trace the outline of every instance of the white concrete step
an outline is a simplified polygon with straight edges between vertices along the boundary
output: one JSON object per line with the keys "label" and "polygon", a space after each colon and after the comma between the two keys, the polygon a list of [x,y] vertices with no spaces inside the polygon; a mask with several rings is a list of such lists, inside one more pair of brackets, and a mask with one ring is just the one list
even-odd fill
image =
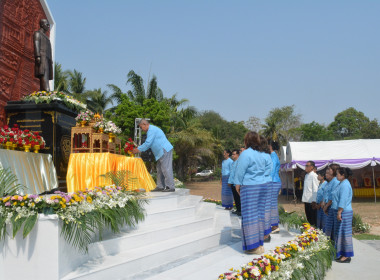
{"label": "white concrete step", "polygon": [[230,230],[226,229],[221,231],[213,229],[207,229],[172,238],[146,246],[126,251],[115,255],[111,255],[98,259],[90,261],[83,265],[75,271],[65,276],[63,279],[115,279],[122,279],[126,277],[131,277],[135,274],[169,263],[190,255],[227,242],[230,237]]}
{"label": "white concrete step", "polygon": [[127,231],[125,231],[115,236],[111,239],[101,241],[90,244],[89,249],[89,253],[90,259],[98,258],[109,255],[114,255],[124,251],[130,250],[155,243],[185,235],[191,232],[195,232],[211,228],[213,227],[214,219],[211,215],[208,217],[201,218],[195,217],[190,217],[161,224],[154,227],[141,227]]}
{"label": "white concrete step", "polygon": [[[138,279],[157,280],[175,280],[179,279],[183,280],[198,279],[217,279],[220,274],[227,272],[230,268],[234,268],[238,269],[242,265],[247,263],[259,256],[253,255],[248,255],[243,252],[241,241],[238,241],[224,246],[220,246],[220,249],[200,257],[190,260],[183,264],[174,267],[170,267],[153,270],[145,274],[145,277]],[[272,239],[270,243],[264,243],[265,252],[275,249],[275,247],[280,245],[294,238],[294,236],[281,227],[280,233],[271,235]],[[124,279],[129,279],[129,277],[125,277]]]}

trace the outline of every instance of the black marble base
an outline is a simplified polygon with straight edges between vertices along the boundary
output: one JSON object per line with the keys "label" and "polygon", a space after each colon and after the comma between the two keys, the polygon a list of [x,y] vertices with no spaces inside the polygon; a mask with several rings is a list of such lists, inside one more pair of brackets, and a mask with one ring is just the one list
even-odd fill
{"label": "black marble base", "polygon": [[29,101],[9,101],[5,107],[5,109],[7,116],[7,123],[10,127],[17,123],[21,130],[28,129],[32,131],[37,131],[45,140],[47,146],[39,152],[47,153],[52,155],[58,178],[61,187],[66,181],[66,177],[68,162],[70,154],[71,142],[71,128],[76,125],[75,117],[79,113],[66,107],[64,103],[60,101],[54,101],[48,104],[46,103],[41,103],[37,104]]}

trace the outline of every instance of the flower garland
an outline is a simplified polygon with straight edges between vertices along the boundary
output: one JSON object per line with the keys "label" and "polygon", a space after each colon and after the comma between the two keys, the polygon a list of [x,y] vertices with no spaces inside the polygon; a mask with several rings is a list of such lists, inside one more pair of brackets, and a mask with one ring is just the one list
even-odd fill
{"label": "flower garland", "polygon": [[238,270],[230,269],[230,271],[220,275],[218,279],[248,279],[252,280],[261,279],[322,279],[325,274],[327,268],[331,267],[334,255],[334,248],[327,236],[323,234],[320,230],[309,226],[311,225],[306,223],[303,226],[303,233],[295,238],[295,239],[284,244],[272,251],[258,258],[254,259],[249,263],[243,266]]}
{"label": "flower garland", "polygon": [[99,231],[99,237],[101,238],[103,229],[110,225],[113,232],[119,232],[121,227],[126,223],[130,226],[144,219],[144,210],[142,206],[146,201],[145,196],[138,192],[133,192],[113,185],[104,187],[96,187],[92,190],[80,191],[70,194],[56,191],[54,195],[40,196],[42,195],[18,195],[8,196],[0,198],[0,240],[5,238],[7,234],[7,225],[12,225],[12,234],[13,239],[24,224],[23,237],[25,238],[33,228],[37,220],[38,214],[42,213],[47,214],[57,214],[62,221],[62,233],[67,241],[80,250],[87,252],[87,247],[91,240],[90,232]]}
{"label": "flower garland", "polygon": [[36,104],[43,103],[49,103],[56,100],[57,101],[61,101],[68,107],[75,110],[79,111],[83,110],[87,108],[87,105],[69,95],[66,94],[62,92],[54,91],[47,92],[45,91],[36,91],[22,98],[22,100],[27,101],[32,101],[36,103]]}

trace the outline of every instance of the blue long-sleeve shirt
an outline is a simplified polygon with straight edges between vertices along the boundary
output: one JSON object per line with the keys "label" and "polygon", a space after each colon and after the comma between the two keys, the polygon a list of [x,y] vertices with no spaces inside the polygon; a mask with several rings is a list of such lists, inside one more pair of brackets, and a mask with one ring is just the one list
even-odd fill
{"label": "blue long-sleeve shirt", "polygon": [[221,169],[222,176],[225,176],[230,175],[231,169],[231,167],[233,162],[234,161],[230,158],[227,159],[222,161],[222,171]]}
{"label": "blue long-sleeve shirt", "polygon": [[329,183],[329,189],[327,190],[328,192],[328,198],[327,203],[330,199],[331,201],[333,200],[332,196],[332,192],[336,189],[340,182],[338,181],[336,177],[334,177]]}
{"label": "blue long-sleeve shirt", "polygon": [[237,185],[254,185],[267,183],[266,182],[264,174],[265,170],[265,160],[261,153],[251,148],[248,148],[240,154],[237,164],[234,177],[234,183]]}
{"label": "blue long-sleeve shirt", "polygon": [[264,174],[266,182],[272,182],[272,175],[271,177],[273,166],[272,159],[270,154],[262,152],[263,153],[261,153],[265,160],[265,169]]}
{"label": "blue long-sleeve shirt", "polygon": [[277,182],[275,183],[281,182],[281,180],[279,174],[280,166],[280,162],[278,157],[276,153],[276,152],[273,151],[270,156],[271,156],[273,166],[272,167],[271,178],[272,176],[272,182]]}
{"label": "blue long-sleeve shirt", "polygon": [[325,181],[321,184],[320,184],[318,189],[316,202],[319,203],[323,200],[324,196],[324,191],[328,183],[329,182]]}
{"label": "blue long-sleeve shirt", "polygon": [[145,142],[145,143],[138,147],[139,151],[143,152],[151,148],[156,160],[160,159],[163,155],[164,154],[164,150],[167,152],[172,151],[173,147],[166,137],[163,131],[159,128],[151,124],[150,123],[147,133],[147,138]]}
{"label": "blue long-sleeve shirt", "polygon": [[345,211],[352,211],[352,204],[351,206],[352,198],[352,188],[350,182],[346,179],[345,178],[332,192],[332,209],[336,209],[337,211],[340,207],[341,208]]}
{"label": "blue long-sleeve shirt", "polygon": [[231,166],[231,170],[230,175],[228,180],[228,184],[234,185],[235,184],[234,181],[234,176],[237,164],[237,159],[235,162],[234,160]]}

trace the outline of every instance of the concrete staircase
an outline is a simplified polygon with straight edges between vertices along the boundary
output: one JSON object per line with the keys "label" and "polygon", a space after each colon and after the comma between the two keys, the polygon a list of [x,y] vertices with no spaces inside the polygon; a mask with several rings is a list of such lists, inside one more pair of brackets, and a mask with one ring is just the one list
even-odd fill
{"label": "concrete staircase", "polygon": [[178,189],[173,193],[150,193],[150,202],[146,208],[147,214],[146,219],[135,228],[126,228],[118,235],[106,235],[103,241],[92,243],[89,247],[87,260],[66,276],[62,279],[145,279],[162,271],[168,270],[197,258],[201,255],[220,249],[225,244],[231,244],[231,236],[232,228],[230,216],[230,212],[226,211],[212,203],[203,203],[202,197],[190,195],[188,189]]}

